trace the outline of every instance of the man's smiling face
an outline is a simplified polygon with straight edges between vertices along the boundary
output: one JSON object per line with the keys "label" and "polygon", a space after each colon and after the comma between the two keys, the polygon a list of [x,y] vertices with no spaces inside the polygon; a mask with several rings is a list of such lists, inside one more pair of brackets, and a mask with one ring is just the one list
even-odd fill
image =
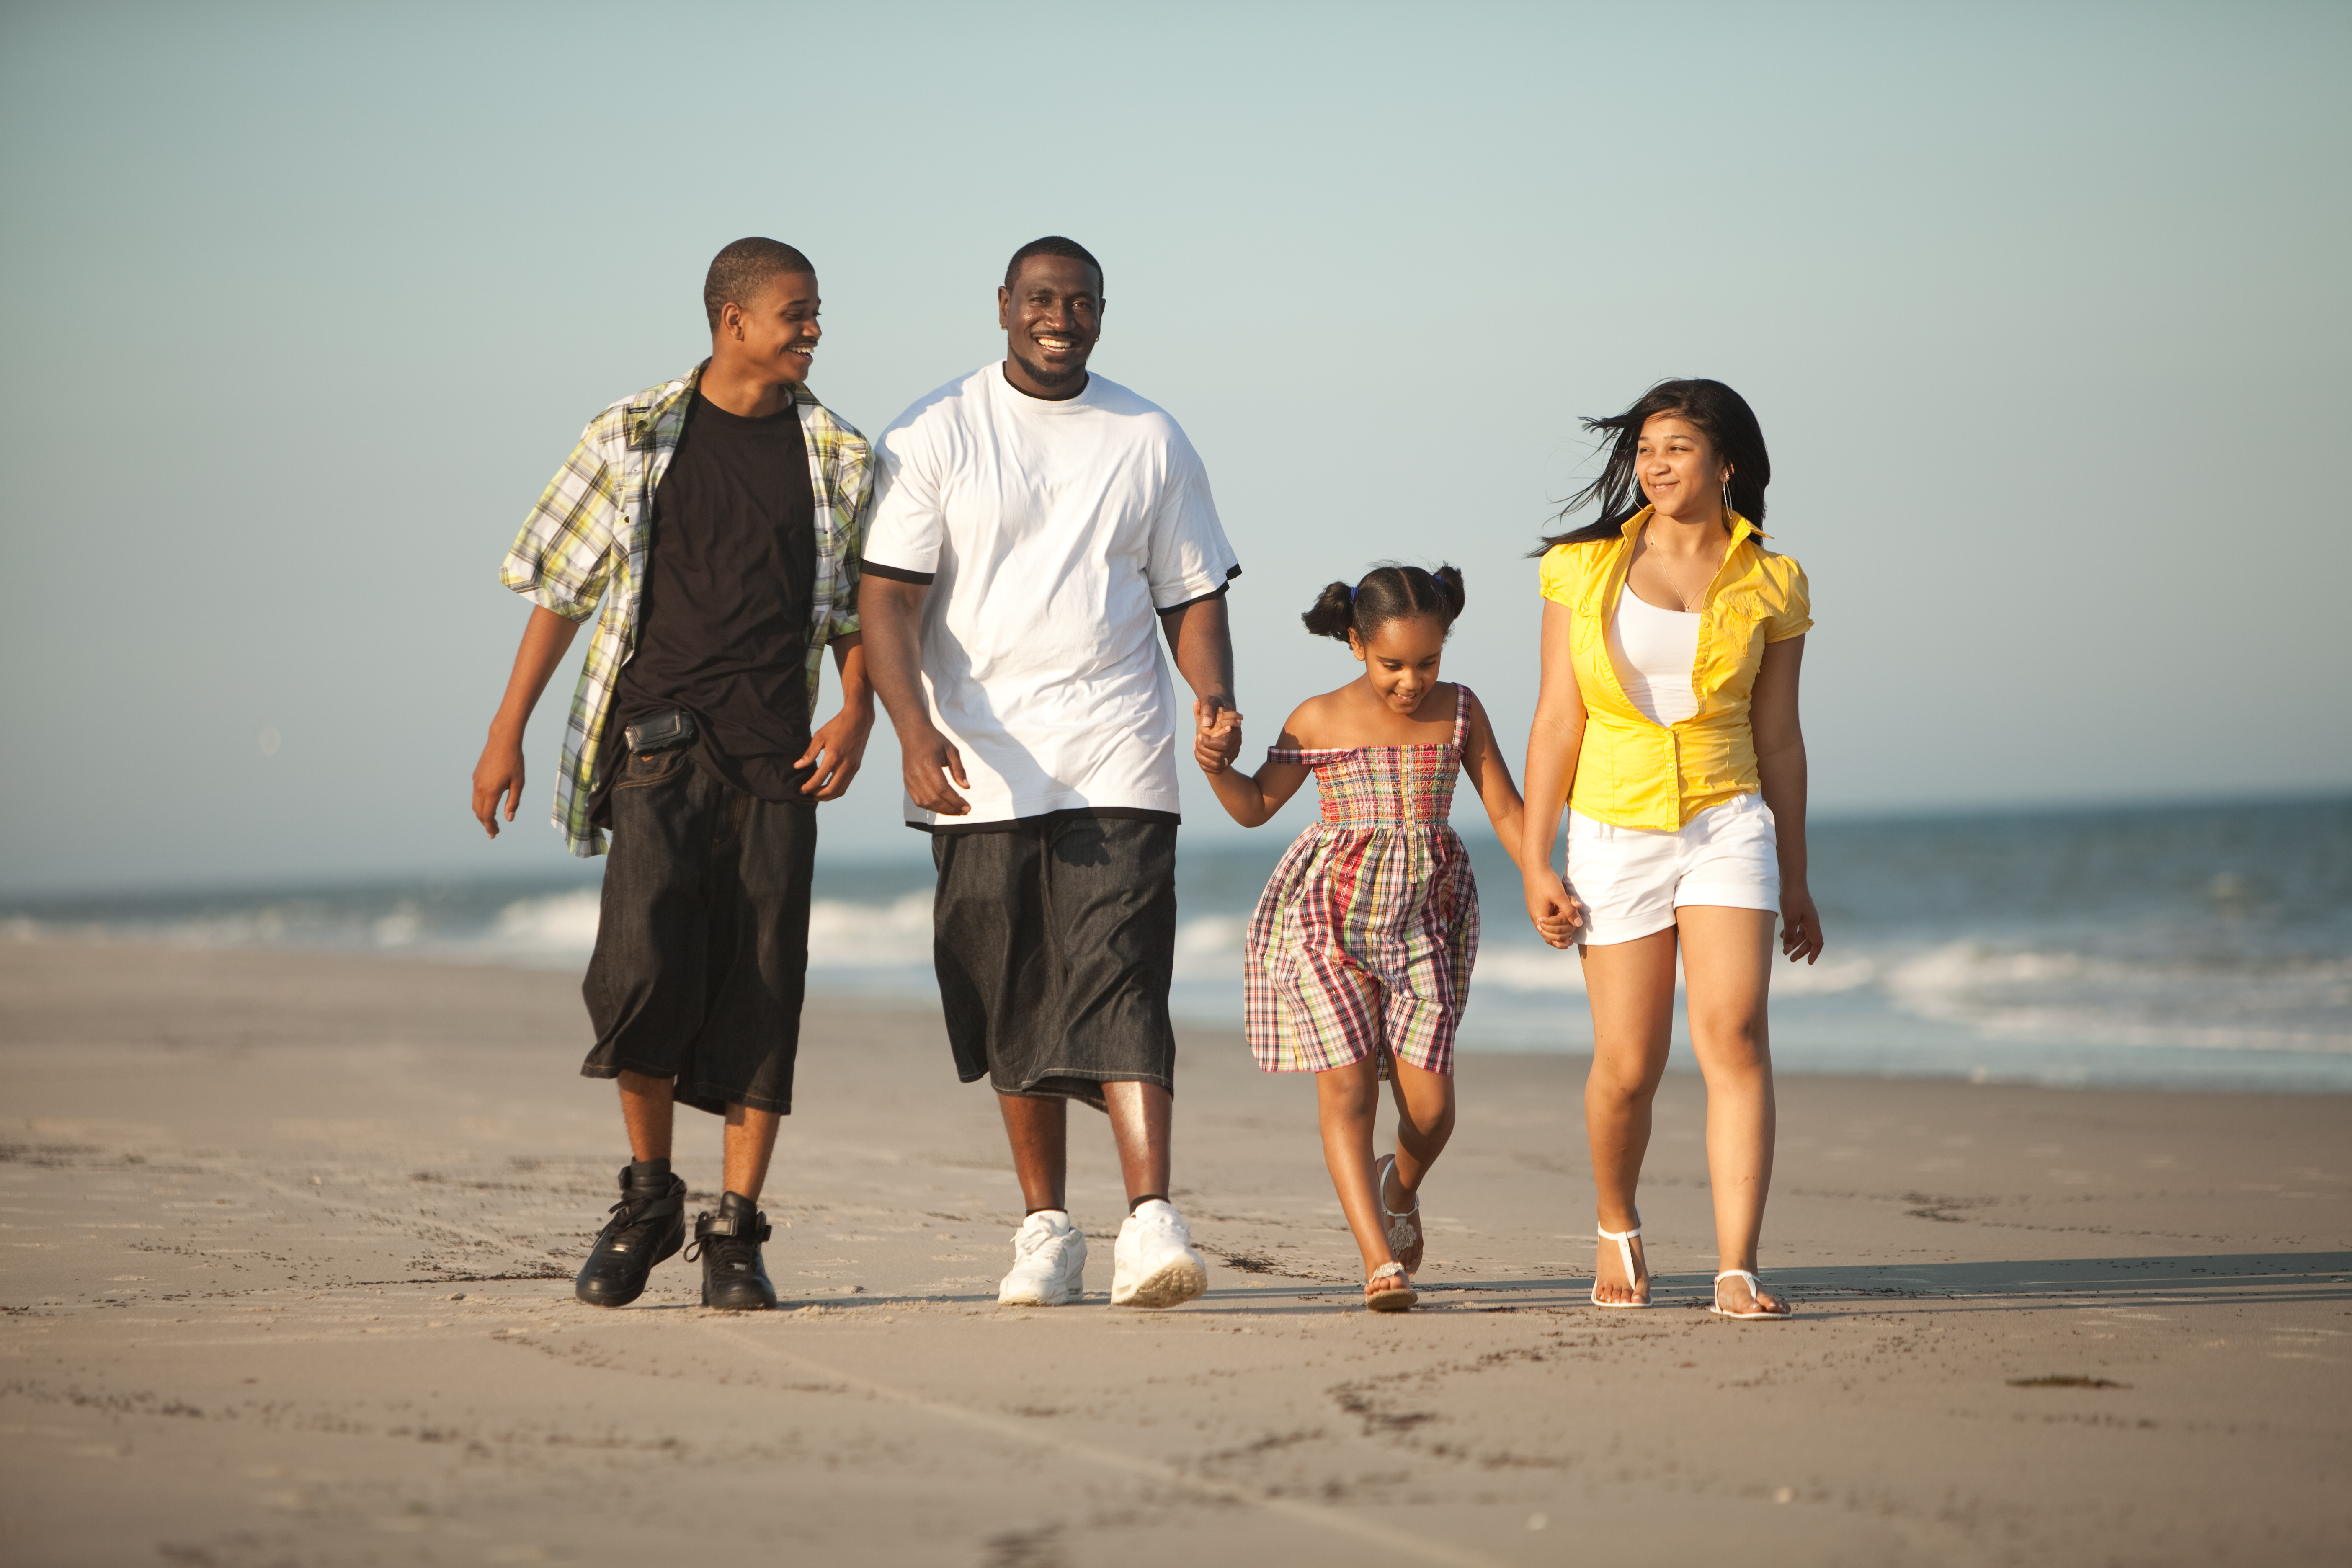
{"label": "man's smiling face", "polygon": [[1087,362],[1099,336],[1103,304],[1098,276],[1092,265],[1075,258],[1044,255],[1026,258],[1011,287],[999,287],[999,325],[1006,331],[1008,345],[1007,378],[1017,389],[1034,396],[1055,400],[1074,396],[1084,388]]}

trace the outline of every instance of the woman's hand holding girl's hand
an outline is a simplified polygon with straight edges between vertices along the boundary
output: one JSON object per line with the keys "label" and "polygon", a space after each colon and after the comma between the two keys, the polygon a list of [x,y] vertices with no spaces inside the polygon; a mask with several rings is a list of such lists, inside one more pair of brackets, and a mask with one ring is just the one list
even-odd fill
{"label": "woman's hand holding girl's hand", "polygon": [[1810,963],[1817,961],[1824,944],[1818,911],[1809,891],[1803,888],[1790,889],[1784,885],[1781,900],[1781,946],[1785,956],[1792,963],[1801,960]]}
{"label": "woman's hand holding girl's hand", "polygon": [[1220,706],[1205,710],[1196,703],[1195,759],[1205,773],[1213,775],[1225,772],[1238,756],[1241,745],[1240,727],[1243,716],[1236,710]]}
{"label": "woman's hand holding girl's hand", "polygon": [[1528,912],[1544,942],[1559,950],[1574,945],[1579,932],[1586,929],[1587,909],[1548,863],[1522,872]]}

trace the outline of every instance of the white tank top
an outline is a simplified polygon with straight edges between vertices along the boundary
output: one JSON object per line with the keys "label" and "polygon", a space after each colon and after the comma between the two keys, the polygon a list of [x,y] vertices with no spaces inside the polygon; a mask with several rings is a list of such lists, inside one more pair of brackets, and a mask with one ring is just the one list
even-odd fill
{"label": "white tank top", "polygon": [[1608,626],[1608,649],[1628,699],[1642,714],[1664,727],[1696,714],[1698,705],[1693,684],[1701,614],[1665,610],[1647,604],[1628,587],[1622,589],[1618,605]]}

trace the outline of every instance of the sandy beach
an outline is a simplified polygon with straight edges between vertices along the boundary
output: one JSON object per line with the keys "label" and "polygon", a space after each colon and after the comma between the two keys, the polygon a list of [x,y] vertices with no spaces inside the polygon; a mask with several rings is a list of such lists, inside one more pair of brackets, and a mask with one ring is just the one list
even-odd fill
{"label": "sandy beach", "polygon": [[[1097,1241],[1087,1306],[1044,1311],[994,1306],[1019,1203],[986,1089],[954,1082],[936,1014],[830,1000],[810,1005],[798,1092],[766,1199],[782,1312],[706,1313],[683,1261],[666,1263],[638,1307],[614,1313],[576,1305],[569,1283],[624,1157],[610,1086],[573,1077],[585,1040],[574,982],[560,973],[297,953],[25,941],[0,944],[5,1289],[0,1554],[28,1564],[658,1563],[723,1552],[862,1563],[2304,1563],[2352,1561],[2352,1105],[2344,1098],[2096,1091],[1787,1076],[1764,1267],[1801,1311],[1790,1324],[1730,1324],[1702,1311],[1712,1261],[1697,1078],[1669,1076],[1644,1190],[1659,1310],[1601,1314],[1583,1303],[1593,1257],[1577,1057],[1465,1057],[1460,1131],[1430,1190],[1423,1310],[1396,1318],[1360,1310],[1355,1261],[1317,1152],[1310,1086],[1258,1076],[1236,1036],[1189,1032],[1179,1068],[1176,1194],[1213,1268],[1208,1299],[1163,1315],[1103,1305],[1120,1204],[1107,1131],[1079,1110],[1072,1211]],[[678,1163],[702,1198],[717,1177],[713,1124],[688,1115]]]}

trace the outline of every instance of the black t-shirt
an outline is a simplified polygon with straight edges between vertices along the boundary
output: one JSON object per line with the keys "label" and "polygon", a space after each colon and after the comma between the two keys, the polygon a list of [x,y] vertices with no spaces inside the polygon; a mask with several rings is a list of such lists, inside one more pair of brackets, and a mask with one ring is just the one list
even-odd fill
{"label": "black t-shirt", "polygon": [[635,652],[619,673],[593,815],[604,818],[604,795],[622,758],[624,727],[651,714],[684,707],[698,722],[692,759],[700,769],[764,801],[798,800],[812,770],[793,767],[811,739],[805,668],[815,563],[814,502],[805,443],[796,409],[761,419],[735,416],[695,394],[677,447],[656,489]]}

